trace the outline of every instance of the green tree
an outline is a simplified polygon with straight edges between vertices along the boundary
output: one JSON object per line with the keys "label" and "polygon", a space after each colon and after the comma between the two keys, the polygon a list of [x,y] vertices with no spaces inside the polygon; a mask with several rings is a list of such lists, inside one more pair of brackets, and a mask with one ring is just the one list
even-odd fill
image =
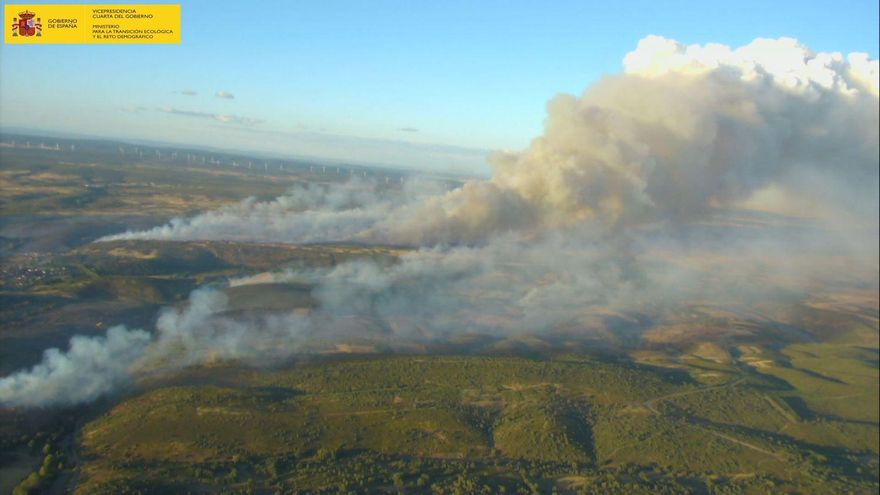
{"label": "green tree", "polygon": [[13,489],[13,495],[28,495],[32,490],[36,490],[40,486],[41,482],[40,476],[35,472],[33,472]]}

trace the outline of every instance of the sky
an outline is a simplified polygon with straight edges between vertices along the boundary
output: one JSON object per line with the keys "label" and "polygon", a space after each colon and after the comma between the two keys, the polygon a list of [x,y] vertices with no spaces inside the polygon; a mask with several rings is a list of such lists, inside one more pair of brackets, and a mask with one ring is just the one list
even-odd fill
{"label": "sky", "polygon": [[521,150],[542,130],[548,100],[560,92],[578,94],[603,75],[621,72],[623,58],[645,35],[656,34],[688,44],[716,42],[739,47],[758,37],[792,37],[816,51],[863,52],[878,58],[878,1],[753,1],[729,2],[637,0],[609,2],[569,1],[309,1],[257,2],[183,1],[180,45],[2,45],[0,52],[0,126],[5,131],[27,129],[258,152],[280,156],[302,156],[425,169],[487,174],[486,156],[493,150]]}

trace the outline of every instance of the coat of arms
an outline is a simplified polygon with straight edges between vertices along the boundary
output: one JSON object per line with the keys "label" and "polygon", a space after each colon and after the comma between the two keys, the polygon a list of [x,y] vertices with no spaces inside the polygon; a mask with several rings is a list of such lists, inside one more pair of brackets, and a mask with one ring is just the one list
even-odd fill
{"label": "coat of arms", "polygon": [[34,21],[35,13],[26,10],[18,14],[19,18],[12,26],[13,36],[41,36],[42,26],[38,17]]}

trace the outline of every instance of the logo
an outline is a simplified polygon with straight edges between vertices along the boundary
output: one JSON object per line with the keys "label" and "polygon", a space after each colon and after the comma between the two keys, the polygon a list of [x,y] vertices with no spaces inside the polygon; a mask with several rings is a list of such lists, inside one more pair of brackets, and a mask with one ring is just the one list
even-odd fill
{"label": "logo", "polygon": [[18,14],[19,18],[17,22],[12,25],[12,36],[37,36],[37,37],[41,36],[42,25],[39,18],[33,19],[37,15],[34,13],[26,10]]}

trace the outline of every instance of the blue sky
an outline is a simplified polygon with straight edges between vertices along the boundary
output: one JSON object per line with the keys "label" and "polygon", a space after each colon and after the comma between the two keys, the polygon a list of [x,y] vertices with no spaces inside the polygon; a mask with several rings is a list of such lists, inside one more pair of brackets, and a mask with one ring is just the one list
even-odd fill
{"label": "blue sky", "polygon": [[[178,45],[71,45],[37,46],[3,45],[0,51],[0,124],[5,128],[41,129],[111,137],[134,138],[288,155],[313,156],[423,168],[445,168],[485,172],[484,158],[488,150],[524,148],[542,129],[545,103],[557,92],[579,93],[603,74],[620,72],[623,57],[647,34],[658,34],[690,44],[717,42],[739,47],[757,37],[793,36],[816,51],[865,52],[878,57],[878,3],[874,1],[754,1],[734,2],[678,1],[416,1],[319,1],[254,2],[182,1],[182,43]],[[234,98],[217,98],[217,92],[229,92]]]}

